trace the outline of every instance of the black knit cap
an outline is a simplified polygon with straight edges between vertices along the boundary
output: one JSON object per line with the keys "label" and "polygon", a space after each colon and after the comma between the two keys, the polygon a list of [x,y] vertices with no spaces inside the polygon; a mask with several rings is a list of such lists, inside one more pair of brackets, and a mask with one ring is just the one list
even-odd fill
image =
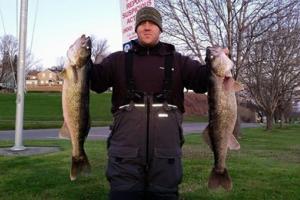
{"label": "black knit cap", "polygon": [[137,12],[136,16],[135,29],[135,33],[139,24],[145,21],[150,21],[155,23],[159,28],[162,33],[162,18],[160,13],[159,12],[159,11],[152,7],[143,7]]}

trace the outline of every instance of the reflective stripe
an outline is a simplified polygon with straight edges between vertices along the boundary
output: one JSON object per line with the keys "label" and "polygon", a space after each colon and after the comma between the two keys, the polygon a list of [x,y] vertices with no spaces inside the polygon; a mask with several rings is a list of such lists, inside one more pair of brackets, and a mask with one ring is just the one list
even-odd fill
{"label": "reflective stripe", "polygon": [[168,117],[168,114],[166,113],[158,113],[158,117],[164,118],[162,117]]}
{"label": "reflective stripe", "polygon": [[134,104],[135,107],[145,107],[145,104]]}
{"label": "reflective stripe", "polygon": [[162,104],[152,104],[152,107],[162,107],[164,105]]}
{"label": "reflective stripe", "polygon": [[[136,107],[145,107],[145,104],[132,104]],[[121,109],[126,108],[130,106],[130,104],[125,104],[127,105],[123,105],[118,108]]]}
{"label": "reflective stripe", "polygon": [[[152,107],[163,107],[164,104],[152,104]],[[145,107],[145,104],[132,104],[136,107]],[[123,105],[118,108],[121,109],[126,107],[129,107],[131,105],[127,104],[125,105]],[[168,104],[166,105],[173,108],[177,108],[177,106],[176,105]]]}
{"label": "reflective stripe", "polygon": [[168,104],[168,106],[173,108],[177,108],[177,106],[176,105]]}
{"label": "reflective stripe", "polygon": [[122,109],[126,107],[129,107],[129,104],[125,104],[127,105],[123,105],[118,108],[121,109]]}
{"label": "reflective stripe", "polygon": [[[164,104],[152,104],[152,107],[163,107]],[[177,106],[176,105],[168,104],[166,105],[173,108],[177,108]]]}

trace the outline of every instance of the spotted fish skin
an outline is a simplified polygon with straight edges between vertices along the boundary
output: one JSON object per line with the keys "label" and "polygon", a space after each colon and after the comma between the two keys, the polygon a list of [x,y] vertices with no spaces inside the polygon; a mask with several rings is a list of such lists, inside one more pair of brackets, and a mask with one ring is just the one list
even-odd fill
{"label": "spotted fish skin", "polygon": [[72,146],[72,160],[70,174],[70,178],[72,181],[76,179],[79,174],[89,174],[91,170],[91,167],[84,149],[84,144],[90,129],[89,99],[90,80],[89,75],[92,65],[91,58],[91,39],[83,35],[75,41],[70,47],[67,52],[68,60],[65,65],[62,74],[63,80],[64,78],[62,93],[62,100],[64,123],[62,129],[65,134],[64,136],[70,138]]}
{"label": "spotted fish skin", "polygon": [[211,189],[215,189],[219,187],[222,187],[227,190],[232,190],[232,183],[231,178],[226,168],[226,160],[228,147],[230,149],[239,149],[240,146],[234,137],[233,132],[237,116],[237,108],[235,92],[241,89],[241,85],[236,82],[232,77],[231,70],[234,64],[227,56],[225,50],[219,47],[212,47],[207,49],[207,56],[209,59],[209,63],[211,70],[211,74],[209,80],[208,94],[209,114],[209,123],[203,134],[205,140],[212,149],[214,157],[214,165],[209,177],[208,186]]}

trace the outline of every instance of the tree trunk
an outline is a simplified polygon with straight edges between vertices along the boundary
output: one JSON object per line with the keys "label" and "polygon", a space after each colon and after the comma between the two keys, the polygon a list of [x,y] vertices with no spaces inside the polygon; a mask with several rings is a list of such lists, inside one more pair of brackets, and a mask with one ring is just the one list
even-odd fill
{"label": "tree trunk", "polygon": [[281,110],[280,115],[280,128],[283,128],[283,124],[285,120],[283,110]]}
{"label": "tree trunk", "polygon": [[266,130],[271,130],[273,126],[273,118],[274,120],[273,114],[269,113],[268,113],[266,117],[267,118],[266,121],[267,119]]}

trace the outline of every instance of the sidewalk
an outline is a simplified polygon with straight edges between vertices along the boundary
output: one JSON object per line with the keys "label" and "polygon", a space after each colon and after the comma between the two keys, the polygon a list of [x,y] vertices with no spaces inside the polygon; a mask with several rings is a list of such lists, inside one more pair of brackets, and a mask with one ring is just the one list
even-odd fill
{"label": "sidewalk", "polygon": [[[58,136],[59,129],[35,129],[33,130],[24,130],[23,133],[23,139],[28,140],[50,139],[59,139]],[[106,139],[108,136],[110,132],[109,127],[92,127],[88,136],[88,139]],[[195,133],[201,133],[207,125],[207,123],[201,123],[196,122],[192,123],[183,123],[183,131],[186,136],[186,134]],[[15,136],[15,131],[13,130],[9,130],[7,131],[0,131],[0,140],[14,140]],[[242,128],[251,127],[256,127],[260,126],[260,124],[250,123],[242,123]]]}

